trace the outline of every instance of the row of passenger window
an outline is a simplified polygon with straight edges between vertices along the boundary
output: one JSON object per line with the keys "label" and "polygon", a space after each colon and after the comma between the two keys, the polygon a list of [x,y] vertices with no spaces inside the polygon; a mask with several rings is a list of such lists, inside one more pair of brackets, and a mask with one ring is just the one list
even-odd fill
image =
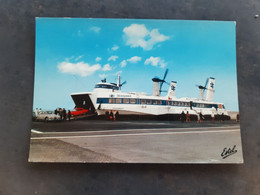
{"label": "row of passenger window", "polygon": [[[190,107],[191,102],[172,101],[159,100],[143,99],[121,98],[110,98],[109,97],[108,102],[106,98],[104,99],[98,99],[97,103],[101,103],[118,104],[139,104],[156,105],[166,105],[175,106]],[[200,103],[192,103],[192,105],[193,107],[206,108],[216,107],[217,105],[206,104]]]}
{"label": "row of passenger window", "polygon": [[139,104],[137,103],[143,104],[147,104],[162,105],[163,101],[161,100],[152,100],[146,99],[148,100],[142,99],[141,98],[138,102],[138,99],[126,99],[128,98],[121,99],[109,98],[109,99],[108,103],[113,104],[120,104],[122,103],[127,104],[131,103],[129,104]]}
{"label": "row of passenger window", "polygon": [[109,98],[109,99],[108,103],[113,104],[122,104],[120,103],[129,104],[138,104],[159,105],[166,105],[167,102],[167,105],[178,106],[190,106],[190,102],[171,101],[159,100],[143,99],[133,99],[123,98],[125,99],[117,98]]}

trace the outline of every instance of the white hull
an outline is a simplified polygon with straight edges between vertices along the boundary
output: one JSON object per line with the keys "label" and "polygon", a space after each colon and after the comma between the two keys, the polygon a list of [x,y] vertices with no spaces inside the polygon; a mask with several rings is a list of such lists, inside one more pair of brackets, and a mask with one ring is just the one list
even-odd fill
{"label": "white hull", "polygon": [[[180,114],[184,111],[185,113],[189,112],[189,114],[193,115],[197,115],[201,112],[204,115],[212,115],[212,113],[215,115],[222,115],[220,114],[228,115],[227,110],[219,108],[217,109],[210,107],[211,108],[206,108],[192,107],[192,110],[189,105],[191,100],[187,99],[186,100],[178,99],[168,100],[167,97],[147,96],[141,95],[143,96],[133,95],[131,94],[131,98],[135,99],[140,101],[146,99],[154,99],[167,102],[166,105],[170,101],[180,101],[187,104],[185,106],[163,105],[156,105],[138,104],[134,104],[126,103],[128,104],[120,103],[116,104],[110,103],[98,103],[98,99],[102,99],[106,98],[111,99],[111,94],[89,93],[90,98],[95,108],[98,115],[105,115],[106,111],[111,112],[111,111],[115,112],[118,111],[120,115],[153,115],[157,116],[162,115],[169,115]],[[203,104],[203,103],[210,104],[210,103],[214,104],[218,104],[218,103],[202,101],[195,101],[192,99],[193,102]],[[117,98],[118,97],[130,95],[126,93],[120,93],[112,96]]]}
{"label": "white hull", "polygon": [[222,103],[213,102],[208,100],[202,100],[194,98],[176,98],[175,94],[171,96],[169,92],[167,96],[150,95],[150,97],[144,93],[138,93],[134,92],[128,93],[121,92],[117,86],[112,84],[102,83],[98,83],[95,88],[93,92],[77,93],[71,94],[76,106],[81,107],[92,108],[99,116],[106,115],[112,111],[114,113],[118,112],[120,116],[127,115],[147,115],[152,116],[175,115],[179,115],[183,113],[187,113],[198,116],[199,114],[212,116],[223,115],[228,116],[227,111]]}

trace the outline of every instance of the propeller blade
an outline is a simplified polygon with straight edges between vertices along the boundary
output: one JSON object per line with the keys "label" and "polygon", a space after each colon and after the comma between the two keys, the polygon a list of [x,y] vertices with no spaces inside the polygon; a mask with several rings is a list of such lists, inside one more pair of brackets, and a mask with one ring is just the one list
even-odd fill
{"label": "propeller blade", "polygon": [[120,87],[127,83],[125,80],[123,83],[119,85]]}
{"label": "propeller blade", "polygon": [[166,69],[163,79],[159,82],[161,82],[160,85],[160,92],[161,90],[161,89],[163,85],[164,82],[166,82],[165,79],[168,73],[168,70],[170,69]]}
{"label": "propeller blade", "polygon": [[162,86],[164,82],[163,79],[160,84],[160,92],[162,87]]}
{"label": "propeller blade", "polygon": [[166,69],[164,76],[162,80],[164,81],[168,73],[168,70],[170,69]]}
{"label": "propeller blade", "polygon": [[209,78],[207,78],[204,88],[205,90],[208,83],[209,79]]}

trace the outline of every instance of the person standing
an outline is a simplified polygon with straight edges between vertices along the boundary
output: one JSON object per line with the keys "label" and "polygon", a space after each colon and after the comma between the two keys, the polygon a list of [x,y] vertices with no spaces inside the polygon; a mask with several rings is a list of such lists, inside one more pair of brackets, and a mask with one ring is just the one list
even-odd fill
{"label": "person standing", "polygon": [[72,111],[68,110],[68,118],[69,122],[71,118],[71,112]]}
{"label": "person standing", "polygon": [[66,110],[67,109],[63,108],[63,120],[66,120]]}
{"label": "person standing", "polygon": [[63,109],[59,108],[59,112],[60,120],[64,119],[63,118],[63,115],[62,110]]}
{"label": "person standing", "polygon": [[188,111],[187,110],[186,118],[186,122],[190,122],[190,115]]}
{"label": "person standing", "polygon": [[105,112],[106,118],[108,121],[109,119],[109,112],[107,111]]}
{"label": "person standing", "polygon": [[109,115],[109,119],[113,121],[114,119],[113,111],[111,110],[110,114]]}
{"label": "person standing", "polygon": [[181,116],[181,121],[182,123],[186,121],[186,116],[184,112],[185,111],[182,111]]}
{"label": "person standing", "polygon": [[115,120],[119,120],[119,113],[120,112],[116,111],[115,116]]}

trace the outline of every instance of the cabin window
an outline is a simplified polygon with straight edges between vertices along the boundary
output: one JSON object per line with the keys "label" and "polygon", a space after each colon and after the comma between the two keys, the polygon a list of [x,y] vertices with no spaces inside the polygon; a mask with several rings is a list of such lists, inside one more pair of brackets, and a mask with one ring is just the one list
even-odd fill
{"label": "cabin window", "polygon": [[146,100],[142,99],[141,99],[140,103],[143,104],[147,103],[146,102]]}
{"label": "cabin window", "polygon": [[127,99],[123,99],[123,103],[128,104],[129,104],[129,101],[131,100]]}
{"label": "cabin window", "polygon": [[111,104],[115,103],[115,99],[114,98],[110,98],[109,101],[110,105]]}
{"label": "cabin window", "polygon": [[153,104],[157,104],[157,100],[153,100]]}
{"label": "cabin window", "polygon": [[83,105],[85,105],[85,100],[83,100]]}
{"label": "cabin window", "polygon": [[151,104],[151,100],[146,100],[147,105],[148,104]]}
{"label": "cabin window", "polygon": [[136,102],[136,99],[130,99],[130,103],[133,104],[137,103]]}
{"label": "cabin window", "polygon": [[122,99],[116,99],[116,103],[119,104],[123,103],[122,102]]}
{"label": "cabin window", "polygon": [[167,101],[167,105],[171,105],[171,102],[169,101]]}
{"label": "cabin window", "polygon": [[160,100],[158,100],[158,104],[161,105],[162,105],[162,101]]}

